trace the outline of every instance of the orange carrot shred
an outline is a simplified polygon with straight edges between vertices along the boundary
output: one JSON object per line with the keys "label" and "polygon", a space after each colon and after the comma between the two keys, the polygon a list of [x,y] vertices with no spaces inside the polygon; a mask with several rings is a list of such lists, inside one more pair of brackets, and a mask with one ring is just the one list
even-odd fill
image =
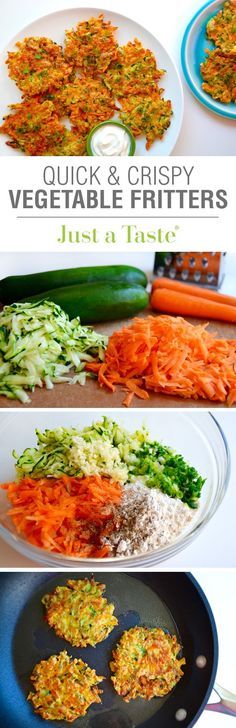
{"label": "orange carrot shred", "polygon": [[127,393],[123,403],[126,407],[130,405],[134,395],[145,399],[149,397],[148,390],[160,393],[192,399],[208,399],[212,401],[226,402],[232,406],[236,401],[236,340],[217,339],[215,335],[207,331],[208,324],[193,325],[182,318],[162,315],[134,319],[131,325],[113,333],[109,340],[105,355],[105,360],[100,366],[98,373],[99,384],[114,390],[116,384],[121,385]]}
{"label": "orange carrot shred", "polygon": [[19,534],[35,546],[74,557],[97,557],[102,558],[109,555],[109,549],[103,542],[103,536],[113,530],[114,524],[113,519],[114,505],[119,503],[122,495],[122,489],[119,483],[108,478],[96,475],[81,478],[71,477],[65,475],[58,478],[43,478],[35,480],[27,476],[18,482],[12,482],[2,485],[3,489],[7,490],[7,496],[12,506],[9,513]]}
{"label": "orange carrot shred", "polygon": [[123,401],[123,405],[127,407],[129,407],[131,405],[133,397],[134,397],[134,392],[127,392],[127,393]]}

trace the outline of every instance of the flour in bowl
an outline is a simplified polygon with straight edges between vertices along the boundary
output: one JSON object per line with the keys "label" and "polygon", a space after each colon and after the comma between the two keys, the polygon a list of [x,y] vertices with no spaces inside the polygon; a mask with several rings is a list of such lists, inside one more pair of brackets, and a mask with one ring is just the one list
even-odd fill
{"label": "flour in bowl", "polygon": [[151,551],[167,545],[173,542],[193,519],[196,515],[196,510],[192,509],[178,498],[172,498],[157,489],[149,489],[139,481],[135,482],[124,487],[121,503],[115,510],[116,529],[104,540],[111,548],[112,555],[119,556],[130,556]]}

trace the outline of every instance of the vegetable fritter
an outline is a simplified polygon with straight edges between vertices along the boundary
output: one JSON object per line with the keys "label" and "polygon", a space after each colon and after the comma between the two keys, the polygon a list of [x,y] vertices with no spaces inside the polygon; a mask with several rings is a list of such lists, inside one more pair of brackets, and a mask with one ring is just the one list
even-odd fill
{"label": "vegetable fritter", "polygon": [[114,674],[111,679],[117,692],[127,702],[134,698],[139,697],[149,700],[154,697],[166,695],[174,688],[183,675],[182,666],[186,663],[185,658],[177,658],[181,648],[176,637],[165,633],[161,628],[150,628],[137,626],[123,633],[120,642],[113,652],[110,667]]}
{"label": "vegetable fritter", "polygon": [[203,79],[202,87],[204,91],[211,95],[216,100],[225,103],[236,102],[236,55],[225,54],[217,49],[213,51],[209,51],[205,61],[200,66]]}
{"label": "vegetable fritter", "polygon": [[110,21],[104,21],[104,15],[101,14],[97,17],[91,17],[89,20],[78,23],[77,28],[66,31],[65,54],[66,59],[74,64],[76,68],[85,73],[89,72],[90,75],[104,72],[112,61],[117,58],[118,45],[113,33],[117,29],[111,25]]}
{"label": "vegetable fritter", "polygon": [[84,647],[88,645],[94,646],[105,639],[117,624],[119,620],[113,615],[114,609],[114,605],[108,603],[106,598],[102,596],[106,586],[94,580],[86,578],[81,580],[67,580],[66,586],[57,586],[52,594],[47,594],[43,597],[42,602],[46,609],[46,619],[49,625],[54,628],[57,635],[65,639],[74,646],[79,647]]}
{"label": "vegetable fritter", "polygon": [[47,38],[41,37],[30,37],[16,43],[17,51],[8,53],[8,58],[6,62],[8,66],[10,79],[12,78],[23,93],[28,96],[32,96],[52,88],[57,88],[72,77],[73,69],[73,65],[65,60],[63,54],[61,46]]}
{"label": "vegetable fritter", "polygon": [[101,122],[109,119],[113,116],[116,109],[115,101],[111,93],[106,87],[102,81],[98,79],[88,78],[86,79],[77,79],[72,83],[65,86],[60,93],[60,102],[65,112],[69,115],[73,128],[78,129],[79,133],[85,134],[89,132],[92,127]]}
{"label": "vegetable fritter", "polygon": [[[22,102],[11,106],[12,113],[5,117],[0,132],[8,134],[11,139],[5,144],[32,156],[86,156],[86,137],[97,124],[110,120],[118,110],[122,121],[130,127],[135,136],[146,135],[148,149],[156,138],[161,139],[170,123],[171,109],[171,102],[162,99],[163,90],[158,84],[165,71],[157,68],[156,58],[151,50],[145,48],[137,38],[123,46],[119,46],[115,36],[116,27],[104,19],[103,13],[77,24],[75,28],[65,31],[65,43],[63,47],[47,37],[28,37],[16,43],[16,50],[8,53],[7,64],[10,78],[14,80],[24,96]],[[118,108],[116,100],[120,102]]]}
{"label": "vegetable fritter", "polygon": [[210,19],[207,24],[206,31],[208,39],[213,41],[217,47],[218,47],[225,53],[236,53],[236,3],[230,2],[225,2],[223,9]]}
{"label": "vegetable fritter", "polygon": [[6,143],[10,146],[21,151],[28,155],[40,156],[50,152],[53,148],[64,140],[65,134],[65,128],[60,122],[54,111],[53,103],[49,101],[45,101],[41,103],[36,99],[33,98],[11,106],[13,112],[4,118],[4,122],[0,128],[0,133],[8,134],[12,141]]}
{"label": "vegetable fritter", "polygon": [[30,101],[30,100],[34,103],[36,101],[42,104],[46,101],[50,101],[53,105],[53,109],[58,118],[60,119],[66,115],[65,109],[61,101],[61,90],[65,87],[62,83],[60,89],[56,89],[54,88],[47,91],[43,93],[37,94],[36,93],[34,97],[24,96],[22,100]]}
{"label": "vegetable fritter", "polygon": [[51,144],[48,151],[43,154],[46,156],[84,156],[87,154],[86,149],[86,138],[81,132],[81,135],[65,128],[63,139],[57,143]]}
{"label": "vegetable fritter", "polygon": [[97,686],[104,678],[96,674],[95,670],[90,668],[82,659],[72,659],[65,650],[59,654],[50,656],[48,660],[43,660],[36,665],[31,676],[35,692],[30,692],[27,699],[32,702],[36,713],[46,720],[62,720],[71,723],[79,717],[84,716],[92,703],[101,703],[100,695],[102,692]]}
{"label": "vegetable fritter", "polygon": [[[119,48],[119,52],[117,60],[110,65],[103,77],[106,86],[118,97],[133,94],[148,94],[158,90],[157,83],[159,79],[163,76],[165,72],[157,67],[155,56],[149,49],[145,49],[139,40],[136,37],[133,42],[129,42],[124,46]],[[163,90],[159,89],[159,94]]]}
{"label": "vegetable fritter", "polygon": [[154,93],[150,95],[131,95],[126,97],[122,97],[121,102],[122,108],[119,115],[123,123],[129,126],[135,137],[144,134],[147,140],[146,147],[148,150],[154,141],[163,137],[165,130],[169,127],[172,113],[171,102],[170,100],[161,99],[158,93]]}

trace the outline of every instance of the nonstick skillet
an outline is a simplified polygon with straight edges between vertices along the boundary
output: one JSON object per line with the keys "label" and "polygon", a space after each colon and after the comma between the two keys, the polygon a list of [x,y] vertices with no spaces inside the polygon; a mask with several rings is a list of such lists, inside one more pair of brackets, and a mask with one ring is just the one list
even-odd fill
{"label": "nonstick skillet", "polygon": [[[87,715],[73,722],[74,728],[152,728],[190,727],[195,724],[206,704],[214,684],[218,658],[218,645],[216,627],[210,607],[202,590],[191,575],[183,573],[109,573],[95,572],[95,579],[106,584],[106,596],[114,604],[119,623],[106,640],[94,648],[90,647],[81,649],[75,648],[55,634],[48,626],[44,619],[41,597],[57,585],[65,584],[67,578],[78,578],[91,577],[92,573],[21,573],[0,574],[0,726],[7,728],[65,728],[69,725],[63,721],[45,721],[35,714],[26,698],[31,686],[29,677],[35,664],[41,660],[66,649],[70,655],[82,658],[101,675],[107,677],[102,684],[103,692],[102,704],[91,706]],[[178,636],[186,661],[184,676],[173,691],[167,696],[149,701],[138,699],[126,704],[115,692],[109,677],[109,664],[112,650],[124,630],[136,625],[158,626]]]}

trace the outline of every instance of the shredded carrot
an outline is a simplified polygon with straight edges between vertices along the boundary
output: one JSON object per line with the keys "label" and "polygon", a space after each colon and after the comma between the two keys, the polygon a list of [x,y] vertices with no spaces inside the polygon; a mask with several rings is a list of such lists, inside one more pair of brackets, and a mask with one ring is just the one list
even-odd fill
{"label": "shredded carrot", "polygon": [[27,476],[18,482],[12,482],[2,485],[3,489],[7,490],[7,495],[12,505],[9,513],[19,534],[28,540],[33,545],[52,551],[79,557],[104,557],[109,555],[109,548],[102,543],[102,538],[113,529],[113,505],[120,502],[122,491],[120,484],[105,477],[93,476],[78,478],[64,475],[60,478],[42,478],[37,481]]}
{"label": "shredded carrot", "polygon": [[127,393],[123,401],[124,406],[129,407],[131,404],[134,396],[134,392],[127,392]]}
{"label": "shredded carrot", "polygon": [[116,384],[121,385],[127,393],[123,404],[129,407],[133,395],[148,399],[148,390],[184,398],[201,399],[209,399],[213,401],[226,402],[230,405],[236,403],[236,340],[218,339],[206,330],[208,323],[195,326],[180,317],[173,317],[165,315],[135,318],[130,326],[117,331],[110,337],[105,355],[105,361],[100,366],[98,377],[100,385],[113,389]]}
{"label": "shredded carrot", "polygon": [[101,362],[97,361],[93,361],[91,362],[87,362],[86,366],[86,370],[89,371],[94,372],[92,373],[97,373],[101,364]]}

